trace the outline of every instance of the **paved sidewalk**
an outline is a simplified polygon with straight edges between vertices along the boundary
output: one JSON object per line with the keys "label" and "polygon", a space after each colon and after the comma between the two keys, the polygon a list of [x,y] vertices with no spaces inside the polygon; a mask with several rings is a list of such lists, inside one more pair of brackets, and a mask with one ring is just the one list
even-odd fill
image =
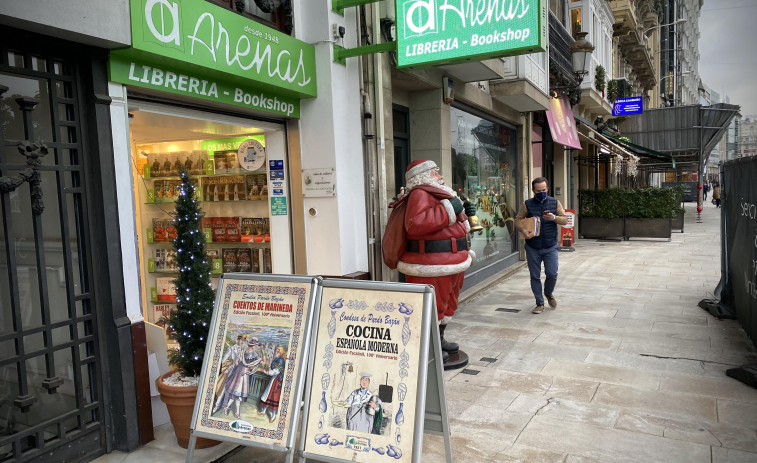
{"label": "paved sidewalk", "polygon": [[[446,332],[448,339],[459,342],[472,360],[467,369],[445,372],[448,409],[452,434],[453,463],[548,462],[757,462],[757,391],[724,375],[727,368],[757,363],[757,351],[735,320],[719,321],[697,306],[699,300],[710,297],[720,278],[720,211],[707,202],[701,223],[696,223],[695,205],[688,202],[684,233],[674,233],[671,241],[659,240],[606,241],[578,240],[575,253],[560,253],[559,280],[555,294],[559,307],[534,316],[527,268],[523,268],[461,307]],[[169,425],[158,430],[160,439],[128,455],[116,453],[97,459],[97,463],[182,462],[186,453],[177,448]],[[285,462],[282,454],[246,448],[222,461],[254,463]],[[429,463],[445,462],[443,438],[425,434],[422,462]],[[197,452],[195,462],[212,461],[235,446],[227,445]]]}

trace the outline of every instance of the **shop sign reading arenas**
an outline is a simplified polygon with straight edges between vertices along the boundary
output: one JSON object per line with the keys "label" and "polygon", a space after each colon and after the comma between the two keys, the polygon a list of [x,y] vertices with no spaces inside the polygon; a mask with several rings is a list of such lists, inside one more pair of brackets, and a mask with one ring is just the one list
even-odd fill
{"label": "shop sign reading arenas", "polygon": [[490,58],[546,51],[547,31],[547,15],[546,0],[396,0],[397,24],[397,45],[398,67],[418,67],[474,61]]}
{"label": "shop sign reading arenas", "polygon": [[196,98],[239,106],[289,117],[299,117],[300,98],[316,97],[315,47],[285,34],[205,1],[130,0],[132,47],[111,51],[109,59],[109,77],[111,81]]}

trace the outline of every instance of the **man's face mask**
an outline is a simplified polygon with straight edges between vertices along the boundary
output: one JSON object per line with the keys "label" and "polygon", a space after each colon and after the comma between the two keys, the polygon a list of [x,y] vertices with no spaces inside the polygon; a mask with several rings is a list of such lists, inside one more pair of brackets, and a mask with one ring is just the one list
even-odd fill
{"label": "man's face mask", "polygon": [[539,192],[535,194],[535,196],[536,200],[540,202],[544,202],[547,196],[547,192]]}

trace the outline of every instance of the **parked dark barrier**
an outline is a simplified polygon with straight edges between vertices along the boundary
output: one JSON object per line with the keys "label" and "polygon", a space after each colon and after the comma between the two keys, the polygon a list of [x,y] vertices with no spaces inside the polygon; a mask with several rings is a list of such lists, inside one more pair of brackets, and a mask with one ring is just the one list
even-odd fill
{"label": "parked dark barrier", "polygon": [[747,157],[723,163],[722,208],[722,225],[723,257],[721,266],[723,287],[721,297],[722,303],[732,309],[749,337],[757,346],[757,186],[757,157]]}

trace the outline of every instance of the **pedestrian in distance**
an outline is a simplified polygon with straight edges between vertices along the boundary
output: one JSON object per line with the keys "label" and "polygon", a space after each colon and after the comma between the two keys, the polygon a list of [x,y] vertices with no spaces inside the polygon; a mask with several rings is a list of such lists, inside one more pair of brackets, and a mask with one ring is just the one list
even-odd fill
{"label": "pedestrian in distance", "polygon": [[713,192],[712,197],[715,202],[716,207],[720,209],[721,203],[721,190],[720,186],[717,182],[713,188]]}
{"label": "pedestrian in distance", "polygon": [[[554,296],[554,290],[557,282],[558,270],[558,232],[557,225],[567,225],[568,220],[563,207],[557,199],[548,195],[547,178],[539,177],[532,181],[532,190],[535,196],[527,200],[522,204],[516,216],[515,223],[517,228],[525,239],[525,248],[530,277],[531,288],[535,298],[536,306],[531,313],[540,314],[545,310],[544,296],[552,309],[557,308],[557,301]],[[526,218],[537,217],[540,221],[540,232],[536,235],[532,229],[526,227]],[[543,262],[546,279],[542,290],[541,268]]]}
{"label": "pedestrian in distance", "polygon": [[710,186],[709,188],[709,183],[705,183],[703,187],[703,198],[706,202]]}

